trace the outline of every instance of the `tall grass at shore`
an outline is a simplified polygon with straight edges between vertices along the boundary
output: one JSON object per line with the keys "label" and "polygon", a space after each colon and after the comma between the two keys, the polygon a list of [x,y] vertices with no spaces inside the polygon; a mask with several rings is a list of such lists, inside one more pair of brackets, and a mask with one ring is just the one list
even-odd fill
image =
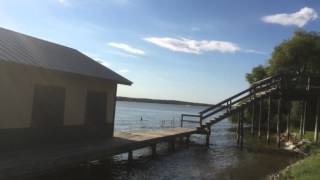
{"label": "tall grass at shore", "polygon": [[318,144],[312,144],[307,148],[308,150],[310,155],[306,158],[299,161],[280,172],[279,177],[280,180],[288,179],[303,180],[312,180],[319,179],[320,177],[320,170],[319,172],[320,166],[320,145]]}

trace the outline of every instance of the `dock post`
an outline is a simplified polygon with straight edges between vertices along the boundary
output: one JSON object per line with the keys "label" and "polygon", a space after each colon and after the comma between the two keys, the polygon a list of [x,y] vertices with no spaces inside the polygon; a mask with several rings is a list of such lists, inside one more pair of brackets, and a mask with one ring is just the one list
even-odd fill
{"label": "dock post", "polygon": [[289,142],[290,138],[290,128],[291,114],[290,109],[287,115],[287,125],[286,129],[287,139]]}
{"label": "dock post", "polygon": [[190,142],[190,135],[187,135],[186,138],[186,147],[189,148]]}
{"label": "dock post", "polygon": [[262,117],[262,113],[263,99],[261,98],[259,102],[259,113],[258,128],[258,137],[261,138],[261,125]]}
{"label": "dock post", "polygon": [[180,145],[183,141],[183,137],[180,137],[179,140]]}
{"label": "dock post", "polygon": [[267,124],[267,142],[269,145],[270,141],[270,126],[271,112],[271,95],[269,95],[268,102],[268,109]]}
{"label": "dock post", "polygon": [[300,139],[303,139],[305,125],[306,111],[306,104],[305,100],[303,100],[302,105],[301,117],[300,122],[300,132],[299,130],[300,135]]}
{"label": "dock post", "polygon": [[251,125],[251,135],[254,136],[254,126],[255,112],[255,103],[256,105],[255,100],[254,98],[252,106],[252,110]]}
{"label": "dock post", "polygon": [[210,141],[211,129],[209,126],[208,131],[206,135],[206,146],[209,147],[210,143]]}
{"label": "dock post", "polygon": [[314,142],[317,143],[318,143],[318,134],[319,126],[318,128],[319,124],[319,119],[320,103],[320,97],[317,97],[317,101],[316,112],[315,127],[314,136]]}
{"label": "dock post", "polygon": [[180,125],[182,128],[183,126],[183,114],[181,114]]}
{"label": "dock post", "polygon": [[206,138],[206,146],[209,147],[210,136],[209,133],[207,133]]}
{"label": "dock post", "polygon": [[202,127],[203,115],[201,113],[200,117],[199,122],[200,127]]}
{"label": "dock post", "polygon": [[303,118],[303,125],[302,134],[305,135],[305,129],[306,121],[306,117],[307,105],[307,101],[305,101],[304,111]]}
{"label": "dock post", "polygon": [[156,145],[158,144],[153,144],[152,146],[151,144],[152,156],[153,157],[155,157],[157,154],[156,149]]}
{"label": "dock post", "polygon": [[241,116],[240,118],[241,114],[239,110],[237,113],[237,122],[238,120],[237,124],[238,122],[237,129],[237,146],[239,146],[240,140],[240,123],[241,119],[240,121]]}
{"label": "dock post", "polygon": [[128,152],[128,163],[131,164],[133,159],[133,152],[134,151],[130,150]]}
{"label": "dock post", "polygon": [[280,148],[281,139],[279,138],[281,138],[280,135],[281,135],[280,132],[280,122],[282,114],[282,108],[281,110],[282,106],[281,108],[282,103],[282,99],[283,98],[279,97],[278,102],[278,108],[277,112],[278,110],[277,114],[278,112],[277,117],[277,140],[278,148]]}
{"label": "dock post", "polygon": [[301,114],[299,115],[301,115],[300,119],[299,128],[299,135],[301,140],[303,136],[302,135],[303,120],[303,116],[304,102],[301,102],[301,107],[302,105],[301,110]]}
{"label": "dock post", "polygon": [[174,151],[175,149],[175,139],[173,139],[169,141],[169,143],[170,151]]}
{"label": "dock post", "polygon": [[243,123],[243,112],[241,112],[240,125],[241,123],[240,128],[240,133],[241,131],[240,136],[240,150],[243,150],[243,140],[244,136]]}

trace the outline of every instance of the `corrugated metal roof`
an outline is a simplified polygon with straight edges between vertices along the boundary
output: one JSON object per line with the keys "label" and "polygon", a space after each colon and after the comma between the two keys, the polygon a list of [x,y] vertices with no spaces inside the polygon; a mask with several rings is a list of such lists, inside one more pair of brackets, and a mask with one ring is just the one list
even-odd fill
{"label": "corrugated metal roof", "polygon": [[79,74],[94,77],[101,78],[109,80],[114,81],[121,84],[131,85],[132,82],[99,63],[87,56],[77,50],[57,44],[12,31],[6,29],[0,28],[0,60],[35,66],[47,69]]}

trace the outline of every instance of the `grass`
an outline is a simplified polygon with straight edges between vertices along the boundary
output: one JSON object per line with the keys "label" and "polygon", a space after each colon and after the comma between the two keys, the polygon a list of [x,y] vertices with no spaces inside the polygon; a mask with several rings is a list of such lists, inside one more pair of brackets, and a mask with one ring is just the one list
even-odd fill
{"label": "grass", "polygon": [[[305,131],[305,134],[303,135],[303,139],[306,139],[312,142],[314,139],[314,131]],[[292,128],[291,131],[291,133],[296,133],[298,136],[299,138],[299,129],[297,128]]]}
{"label": "grass", "polygon": [[279,179],[285,179],[306,180],[311,180],[320,179],[320,145],[318,144],[312,144],[305,148],[309,151],[310,156],[306,158],[301,160],[290,166],[281,172],[280,173]]}

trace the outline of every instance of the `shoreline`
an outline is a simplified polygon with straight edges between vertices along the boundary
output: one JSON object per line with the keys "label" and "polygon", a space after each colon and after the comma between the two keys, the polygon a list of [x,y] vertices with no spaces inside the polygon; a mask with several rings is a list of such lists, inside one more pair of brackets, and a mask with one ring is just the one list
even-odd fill
{"label": "shoreline", "polygon": [[137,102],[150,103],[166,104],[181,105],[201,106],[212,106],[213,104],[202,103],[192,102],[183,101],[173,100],[156,99],[140,98],[135,98],[129,97],[117,96],[117,101]]}
{"label": "shoreline", "polygon": [[295,141],[298,143],[293,143],[292,144],[292,140],[287,141],[283,141],[283,142],[288,145],[283,149],[289,148],[288,151],[294,152],[300,154],[302,158],[291,164],[274,174],[269,175],[269,179],[283,180],[284,179],[315,179],[320,177],[320,172],[318,172],[317,168],[320,167],[320,145],[316,143],[313,142],[307,138],[304,138],[298,141],[297,140],[295,136],[293,141]]}
{"label": "shoreline", "polygon": [[320,164],[319,160],[320,158],[320,154],[319,149],[320,149],[319,145],[315,144],[311,144],[312,147],[309,153],[299,160],[289,165],[283,169],[276,173],[269,176],[269,179],[281,180],[292,179],[316,179],[320,177],[320,173],[319,173],[317,168],[318,168]]}

